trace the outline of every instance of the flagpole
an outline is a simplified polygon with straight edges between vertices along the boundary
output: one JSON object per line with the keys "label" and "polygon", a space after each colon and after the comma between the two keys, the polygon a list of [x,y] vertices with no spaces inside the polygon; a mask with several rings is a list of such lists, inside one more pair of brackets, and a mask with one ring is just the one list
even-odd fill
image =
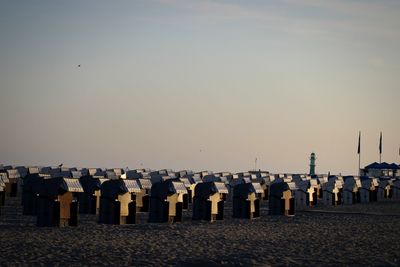
{"label": "flagpole", "polygon": [[358,167],[358,174],[361,175],[361,131],[359,131],[358,147],[357,152],[359,156]]}
{"label": "flagpole", "polygon": [[380,132],[380,136],[379,147],[380,159],[380,163],[382,163],[381,159],[382,151],[382,132]]}

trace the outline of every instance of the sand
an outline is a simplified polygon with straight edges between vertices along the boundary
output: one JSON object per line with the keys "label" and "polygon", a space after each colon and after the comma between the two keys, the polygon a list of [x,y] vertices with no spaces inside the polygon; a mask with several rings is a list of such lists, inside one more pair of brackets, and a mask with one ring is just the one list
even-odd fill
{"label": "sand", "polygon": [[[75,266],[201,266],[290,266],[297,265],[330,266],[345,265],[358,266],[400,266],[400,202],[390,201],[329,208],[315,206],[315,210],[334,211],[329,213],[317,212],[297,212],[295,217],[268,216],[265,202],[259,220],[231,219],[230,204],[226,204],[226,220],[213,223],[190,221],[191,212],[185,212],[183,223],[173,224],[150,224],[145,222],[134,225],[100,225],[95,222],[94,216],[81,216],[79,227],[51,228],[38,228],[32,223],[11,224],[0,221],[0,266],[34,265]],[[142,220],[147,216],[141,213]],[[360,213],[342,213],[348,211]]]}

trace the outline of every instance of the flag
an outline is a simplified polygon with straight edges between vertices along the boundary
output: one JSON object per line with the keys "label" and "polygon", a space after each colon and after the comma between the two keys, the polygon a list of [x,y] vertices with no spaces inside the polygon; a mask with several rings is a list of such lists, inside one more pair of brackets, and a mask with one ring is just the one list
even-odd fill
{"label": "flag", "polygon": [[361,132],[359,132],[358,146],[357,153],[358,154],[360,154],[361,150],[360,151],[361,147],[360,146]]}
{"label": "flag", "polygon": [[380,134],[379,149],[379,153],[382,154],[382,131]]}

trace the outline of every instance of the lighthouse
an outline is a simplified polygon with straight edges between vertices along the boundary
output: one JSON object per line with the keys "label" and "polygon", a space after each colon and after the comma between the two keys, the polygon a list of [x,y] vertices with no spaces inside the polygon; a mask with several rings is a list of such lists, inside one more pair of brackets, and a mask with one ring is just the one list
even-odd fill
{"label": "lighthouse", "polygon": [[310,158],[310,173],[308,174],[312,175],[315,175],[315,169],[316,163],[315,165],[316,159],[316,155],[313,151],[313,153],[311,153]]}

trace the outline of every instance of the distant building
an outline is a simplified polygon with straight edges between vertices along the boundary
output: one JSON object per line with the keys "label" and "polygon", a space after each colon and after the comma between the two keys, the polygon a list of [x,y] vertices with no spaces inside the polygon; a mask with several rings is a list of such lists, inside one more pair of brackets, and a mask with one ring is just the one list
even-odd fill
{"label": "distant building", "polygon": [[385,162],[381,163],[374,162],[374,163],[368,165],[363,168],[365,169],[361,169],[361,175],[379,178],[385,178],[383,177],[392,178],[399,176],[400,176],[400,165],[398,165],[394,163],[390,164]]}

